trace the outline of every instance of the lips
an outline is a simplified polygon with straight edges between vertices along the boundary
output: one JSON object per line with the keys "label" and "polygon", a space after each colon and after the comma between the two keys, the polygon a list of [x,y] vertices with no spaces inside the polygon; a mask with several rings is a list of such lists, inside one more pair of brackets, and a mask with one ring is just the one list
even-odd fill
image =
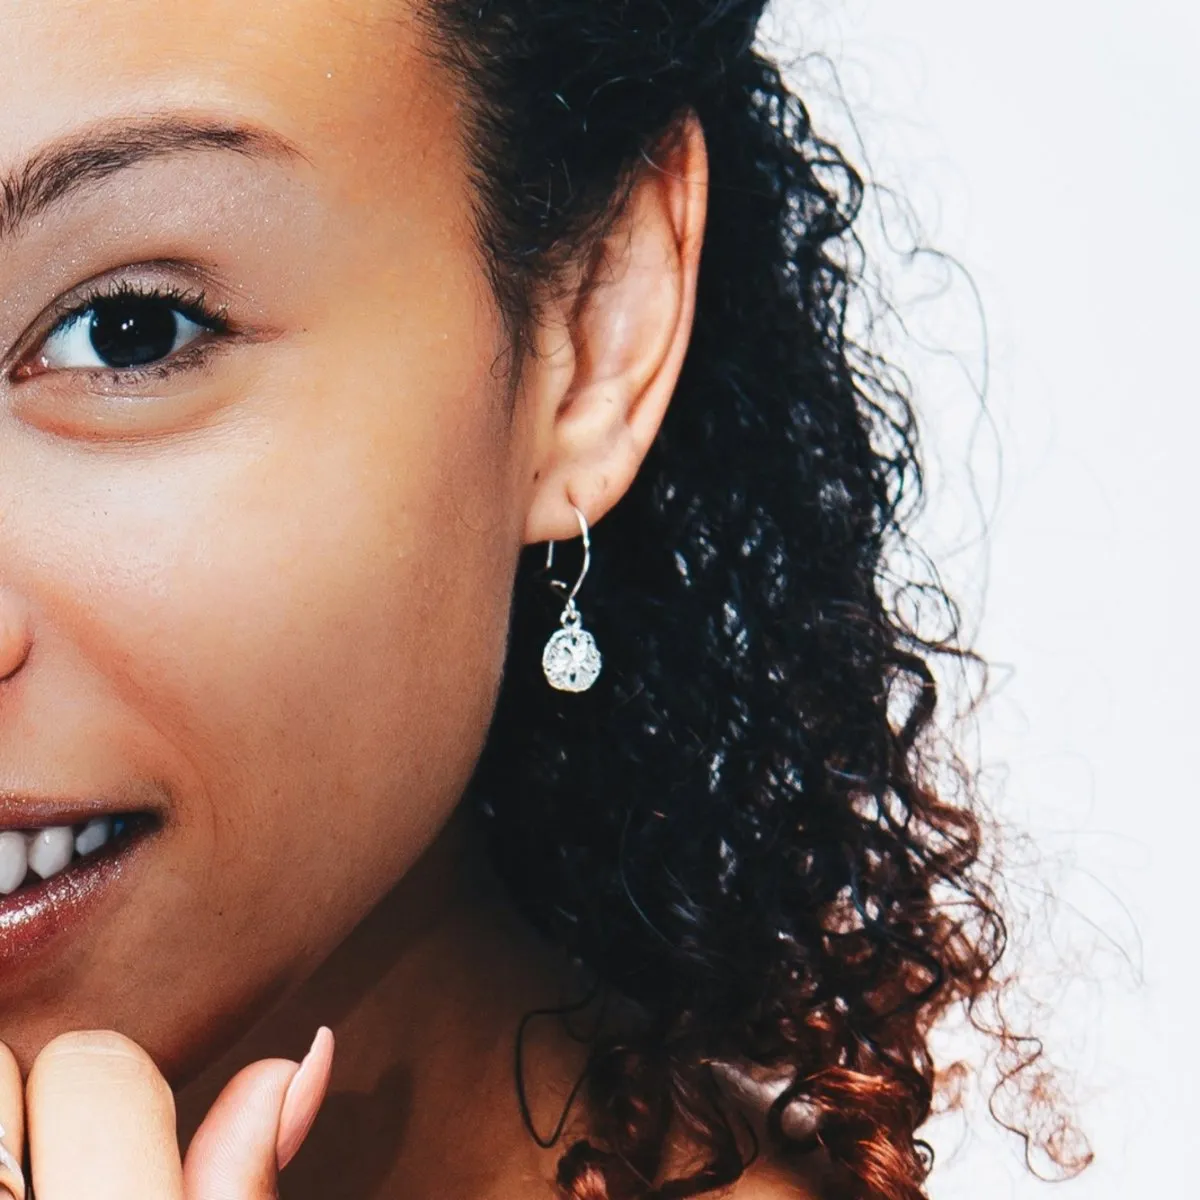
{"label": "lips", "polygon": [[[43,806],[13,806],[22,809],[19,816],[0,817],[0,869],[7,851],[9,869],[15,874],[20,862],[16,838],[25,841],[27,868],[21,883],[9,894],[0,896],[0,964],[24,958],[72,929],[80,927],[131,870],[160,824],[155,814],[146,811],[104,813],[59,807],[51,813]],[[108,838],[97,847],[95,831],[86,837],[88,829],[96,830],[98,821],[110,822]],[[30,823],[33,816],[50,818],[45,826]],[[69,835],[71,855],[65,864],[58,865],[67,848]],[[76,850],[75,843],[82,835],[85,854]],[[47,868],[47,877],[42,878],[38,867]]]}

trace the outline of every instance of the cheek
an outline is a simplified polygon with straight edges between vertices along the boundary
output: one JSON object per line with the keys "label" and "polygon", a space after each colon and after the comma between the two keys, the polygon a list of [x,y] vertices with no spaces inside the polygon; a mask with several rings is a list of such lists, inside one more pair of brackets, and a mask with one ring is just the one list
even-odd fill
{"label": "cheek", "polygon": [[176,797],[169,836],[181,889],[214,882],[240,920],[258,922],[264,904],[280,913],[299,885],[340,932],[360,917],[424,848],[461,794],[485,735],[503,660],[511,579],[518,543],[508,495],[506,421],[483,375],[442,355],[340,354],[340,339],[329,330],[320,347],[275,357],[268,390],[257,393],[237,421],[174,446],[136,454],[116,450],[59,460],[57,493],[72,500],[55,518],[56,542],[42,554],[43,608],[120,707],[111,724],[141,748],[126,770],[170,779]]}

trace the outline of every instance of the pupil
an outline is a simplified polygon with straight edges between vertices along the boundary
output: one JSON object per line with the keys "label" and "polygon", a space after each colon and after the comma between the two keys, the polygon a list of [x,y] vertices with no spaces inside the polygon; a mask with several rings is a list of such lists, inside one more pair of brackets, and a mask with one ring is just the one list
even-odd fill
{"label": "pupil", "polygon": [[143,365],[157,361],[169,355],[174,347],[177,331],[175,312],[160,300],[136,297],[122,297],[109,300],[99,300],[95,302],[89,328],[91,344],[96,353],[109,367],[120,368]]}

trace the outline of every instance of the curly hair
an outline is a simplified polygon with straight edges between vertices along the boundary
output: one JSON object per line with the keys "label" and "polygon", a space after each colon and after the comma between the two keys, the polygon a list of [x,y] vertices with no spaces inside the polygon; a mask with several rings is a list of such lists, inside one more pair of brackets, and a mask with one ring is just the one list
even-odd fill
{"label": "curly hair", "polygon": [[[587,1069],[588,1133],[560,1158],[558,1186],[570,1200],[642,1200],[699,1195],[737,1182],[753,1153],[725,1105],[710,1064],[735,1060],[784,1072],[787,1083],[768,1114],[772,1148],[785,1159],[821,1148],[840,1171],[839,1195],[897,1200],[922,1198],[932,1154],[915,1133],[930,1114],[937,1078],[926,1035],[951,1004],[976,1001],[992,984],[1007,932],[981,869],[981,820],[935,787],[933,654],[958,654],[954,603],[934,588],[949,632],[931,641],[903,617],[887,586],[887,549],[904,531],[922,489],[914,416],[902,381],[847,333],[863,182],[837,149],[814,135],[805,107],[754,44],[763,0],[428,0],[423,17],[434,53],[461,83],[480,249],[518,361],[542,289],[611,231],[636,176],[690,113],[700,118],[710,162],[709,209],[693,337],[670,410],[633,486],[593,532],[593,569],[582,604],[605,655],[605,672],[590,693],[567,696],[546,687],[539,654],[557,613],[536,548],[527,548],[517,570],[507,663],[495,717],[469,793],[484,819],[494,863],[523,914],[646,1016],[640,1033],[595,1037]],[[671,1129],[684,1128],[705,1159],[683,1176],[663,1178]],[[815,1130],[789,1132],[785,1114],[799,1100],[819,1115]]]}

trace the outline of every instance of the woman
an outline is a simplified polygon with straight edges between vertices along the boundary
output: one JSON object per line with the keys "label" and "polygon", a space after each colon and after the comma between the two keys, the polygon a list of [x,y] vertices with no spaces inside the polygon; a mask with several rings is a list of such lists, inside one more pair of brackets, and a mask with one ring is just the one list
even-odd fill
{"label": "woman", "polygon": [[[936,1082],[924,1035],[946,1006],[987,991],[1004,931],[977,879],[978,822],[933,788],[931,652],[883,593],[882,556],[919,484],[906,398],[844,331],[858,181],[751,45],[763,4],[728,0],[297,0],[281,5],[165,0],[14,0],[0,20],[2,345],[0,673],[3,699],[0,944],[5,1144],[42,1200],[266,1197],[322,1109],[282,1187],[289,1197],[640,1197],[921,1197],[929,1158],[918,1138]],[[15,1160],[2,1181],[21,1196]]]}

